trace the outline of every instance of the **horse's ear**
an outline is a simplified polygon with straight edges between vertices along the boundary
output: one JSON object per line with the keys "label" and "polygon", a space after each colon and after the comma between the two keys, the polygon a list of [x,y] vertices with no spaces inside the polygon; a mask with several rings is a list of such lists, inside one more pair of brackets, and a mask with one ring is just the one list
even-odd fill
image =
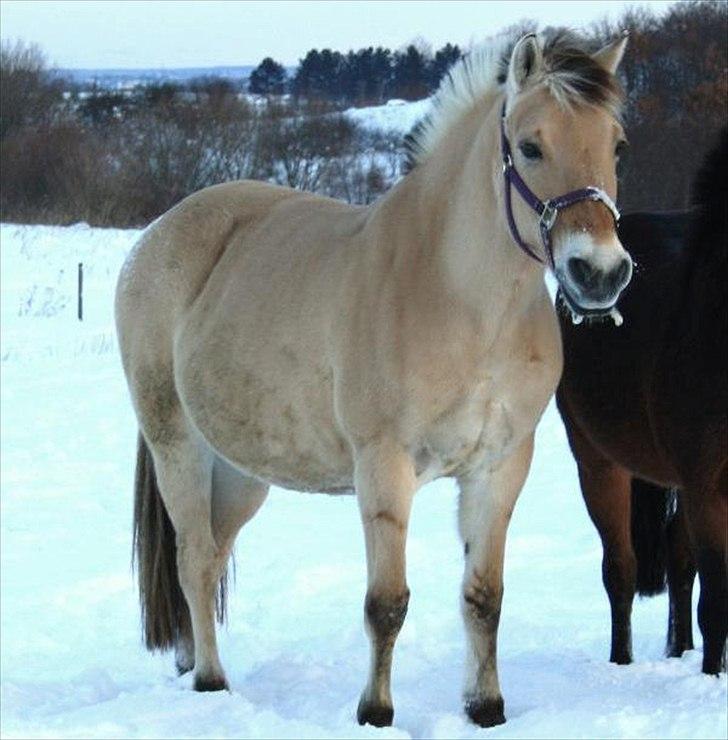
{"label": "horse's ear", "polygon": [[508,71],[508,87],[512,95],[521,91],[529,79],[534,79],[540,72],[542,65],[542,52],[536,34],[532,33],[524,36],[516,43],[511,56]]}
{"label": "horse's ear", "polygon": [[594,60],[611,74],[615,74],[624,54],[628,38],[628,31],[624,30],[620,36],[609,43],[591,56]]}

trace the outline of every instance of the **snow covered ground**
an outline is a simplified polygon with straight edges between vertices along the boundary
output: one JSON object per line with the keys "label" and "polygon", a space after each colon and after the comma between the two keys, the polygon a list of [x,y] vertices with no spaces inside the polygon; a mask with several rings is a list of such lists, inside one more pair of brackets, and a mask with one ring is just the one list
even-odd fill
{"label": "snow covered ground", "polygon": [[369,129],[385,131],[391,131],[406,134],[429,112],[431,105],[430,98],[411,102],[396,99],[390,100],[386,105],[346,109],[345,113],[350,119]]}
{"label": "snow covered ground", "polygon": [[[396,648],[394,669],[395,727],[388,729],[360,728],[353,719],[368,660],[362,615],[365,574],[363,544],[355,500],[274,490],[258,516],[243,530],[237,548],[237,576],[230,606],[230,624],[220,632],[221,655],[232,687],[231,693],[195,694],[188,677],[176,678],[171,655],[149,655],[141,645],[135,584],[130,570],[132,491],[136,429],[115,347],[111,306],[116,272],[138,232],[99,229],[1,226],[2,325],[2,462],[1,733],[3,737],[389,737],[393,738],[560,737],[726,737],[726,680],[700,674],[700,646],[679,660],[662,657],[667,615],[666,596],[635,602],[635,664],[621,667],[608,664],[609,613],[600,580],[601,549],[580,497],[573,463],[558,414],[551,405],[539,427],[535,460],[509,532],[498,660],[508,723],[487,731],[469,725],[459,707],[464,637],[457,605],[462,559],[455,526],[456,496],[451,481],[439,481],[421,490],[415,502],[408,547],[411,608]],[[81,260],[85,269],[85,319],[76,321],[76,268]]]}

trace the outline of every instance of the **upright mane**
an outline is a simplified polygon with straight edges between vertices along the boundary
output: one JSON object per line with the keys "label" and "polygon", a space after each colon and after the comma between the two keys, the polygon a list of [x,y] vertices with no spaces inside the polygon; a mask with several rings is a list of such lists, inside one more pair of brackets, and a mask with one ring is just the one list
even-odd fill
{"label": "upright mane", "polygon": [[726,254],[726,237],[728,233],[728,153],[728,127],[724,127],[720,133],[717,142],[706,156],[692,186],[691,202],[695,212],[695,220],[690,244],[697,251],[706,248],[722,249],[722,256]]}
{"label": "upright mane", "polygon": [[[512,32],[491,39],[473,50],[453,66],[432,98],[430,111],[407,137],[408,161],[409,169],[425,161],[451,127],[485,98],[494,96],[505,88],[511,53],[521,34]],[[542,79],[556,100],[564,107],[586,105],[607,107],[616,118],[620,116],[623,92],[616,78],[593,59],[587,42],[566,29],[549,28],[537,35],[542,49],[545,74]]]}

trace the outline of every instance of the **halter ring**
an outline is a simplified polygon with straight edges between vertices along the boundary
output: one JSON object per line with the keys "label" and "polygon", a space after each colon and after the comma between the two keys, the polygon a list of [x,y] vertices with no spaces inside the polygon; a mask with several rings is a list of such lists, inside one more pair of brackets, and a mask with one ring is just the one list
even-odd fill
{"label": "halter ring", "polygon": [[546,231],[550,231],[555,223],[558,216],[558,209],[552,205],[550,201],[544,202],[544,207],[539,220],[539,225],[541,229],[545,229]]}

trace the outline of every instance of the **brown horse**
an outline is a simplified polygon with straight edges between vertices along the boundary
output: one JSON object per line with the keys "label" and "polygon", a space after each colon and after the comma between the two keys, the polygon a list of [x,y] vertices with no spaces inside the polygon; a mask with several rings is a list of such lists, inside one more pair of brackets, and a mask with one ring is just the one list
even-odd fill
{"label": "brown horse", "polygon": [[[506,527],[530,465],[534,429],[562,373],[557,317],[543,281],[547,261],[564,287],[588,310],[610,311],[631,274],[631,262],[616,236],[612,200],[616,194],[615,155],[623,135],[618,116],[622,96],[614,75],[627,39],[621,38],[592,55],[565,33],[542,38],[529,34],[515,44],[492,44],[457,65],[435,98],[433,113],[415,141],[417,167],[377,202],[365,208],[255,182],[227,183],[192,195],[149,226],[126,262],[117,288],[116,317],[122,358],[140,428],[135,527],[146,640],[149,648],[175,648],[180,671],[194,669],[196,690],[226,689],[215,636],[215,593],[237,533],[263,503],[271,483],[303,491],[356,492],[364,528],[368,575],[365,614],[371,645],[370,675],[357,711],[360,723],[391,724],[393,715],[390,679],[393,646],[406,614],[405,540],[413,495],[422,484],[441,476],[456,476],[461,490],[459,525],[466,555],[461,601],[470,647],[465,699],[468,716],[483,726],[506,721],[495,663]],[[523,198],[510,198],[513,184]]]}
{"label": "brown horse", "polygon": [[[692,647],[691,595],[696,563],[701,585],[698,618],[703,638],[703,672],[717,674],[724,666],[728,616],[728,358],[728,320],[726,251],[728,242],[728,131],[724,131],[719,145],[707,158],[694,189],[694,208],[691,212],[668,214],[635,214],[622,218],[618,233],[639,267],[619,305],[626,321],[620,328],[605,324],[583,328],[562,317],[565,370],[556,395],[578,466],[583,496],[604,545],[603,580],[610,600],[612,621],[611,661],[626,664],[632,660],[630,616],[636,581],[641,593],[657,593],[665,579],[661,567],[647,561],[659,551],[646,544],[645,537],[659,543],[661,528],[667,540],[666,562],[670,601],[667,653],[673,657]],[[633,477],[681,490],[676,512],[663,491]],[[631,481],[636,512],[630,528]],[[645,508],[654,512],[645,522]]]}

